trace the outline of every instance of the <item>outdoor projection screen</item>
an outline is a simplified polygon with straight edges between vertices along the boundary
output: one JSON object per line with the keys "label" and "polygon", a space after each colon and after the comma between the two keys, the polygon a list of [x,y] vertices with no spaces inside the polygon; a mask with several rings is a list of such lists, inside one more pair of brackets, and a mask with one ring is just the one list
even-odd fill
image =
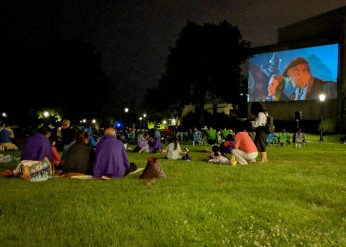
{"label": "outdoor projection screen", "polygon": [[[338,44],[330,44],[328,45],[318,46],[296,49],[258,54],[256,54],[249,59],[248,83],[248,95],[247,102],[264,101],[268,96],[268,83],[272,75],[275,74],[283,75],[285,69],[291,61],[299,57],[304,58],[309,64],[311,75],[316,78],[326,81],[330,81],[337,83],[339,59],[339,49]],[[286,76],[283,92],[287,97],[290,101],[295,90]]]}

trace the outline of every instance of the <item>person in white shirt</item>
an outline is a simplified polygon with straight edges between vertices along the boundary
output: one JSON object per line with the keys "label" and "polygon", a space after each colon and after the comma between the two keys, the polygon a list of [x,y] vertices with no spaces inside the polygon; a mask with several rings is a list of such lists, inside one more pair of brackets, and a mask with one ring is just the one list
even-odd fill
{"label": "person in white shirt", "polygon": [[179,142],[177,138],[173,137],[167,147],[167,158],[173,160],[182,159],[182,156],[180,156],[180,152],[181,154],[182,152]]}
{"label": "person in white shirt", "polygon": [[256,133],[254,141],[255,144],[261,157],[261,162],[267,162],[266,141],[266,136],[267,134],[264,127],[266,123],[267,119],[267,113],[260,102],[253,102],[250,109],[252,114],[256,116],[255,121],[252,121],[252,127],[255,129]]}

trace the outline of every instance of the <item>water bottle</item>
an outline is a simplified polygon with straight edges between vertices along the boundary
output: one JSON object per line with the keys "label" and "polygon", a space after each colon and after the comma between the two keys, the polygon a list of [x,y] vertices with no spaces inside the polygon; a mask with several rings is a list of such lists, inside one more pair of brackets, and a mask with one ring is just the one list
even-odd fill
{"label": "water bottle", "polygon": [[232,155],[231,160],[231,164],[232,166],[236,166],[237,165],[237,161],[235,157],[235,156]]}

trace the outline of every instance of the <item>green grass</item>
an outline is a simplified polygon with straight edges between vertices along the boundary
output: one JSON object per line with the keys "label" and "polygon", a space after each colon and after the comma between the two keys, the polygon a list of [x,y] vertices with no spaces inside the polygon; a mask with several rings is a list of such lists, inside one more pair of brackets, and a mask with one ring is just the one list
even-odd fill
{"label": "green grass", "polygon": [[[56,178],[44,182],[30,183],[18,177],[14,178],[0,177],[0,246],[176,246],[346,246],[346,145],[341,145],[337,136],[324,136],[324,142],[319,142],[319,136],[308,135],[309,144],[299,150],[292,145],[286,147],[272,146],[268,147],[268,164],[258,163],[247,166],[236,166],[208,164],[205,160],[209,155],[202,151],[209,146],[192,146],[182,142],[182,147],[189,147],[192,161],[171,161],[163,159],[159,161],[167,175],[167,179],[157,179],[155,185],[146,185],[138,178],[141,173],[133,174],[122,179],[110,180],[80,180],[64,178]],[[164,157],[163,154],[140,154],[129,151],[129,159],[140,167],[145,167],[147,158],[151,156]],[[0,164],[0,171],[15,168],[16,162]],[[19,152],[11,152],[14,156],[19,156]]]}

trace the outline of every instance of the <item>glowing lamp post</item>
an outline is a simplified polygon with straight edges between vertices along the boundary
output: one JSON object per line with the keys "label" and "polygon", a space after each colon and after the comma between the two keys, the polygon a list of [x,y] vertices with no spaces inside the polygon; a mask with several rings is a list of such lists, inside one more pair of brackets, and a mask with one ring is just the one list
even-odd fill
{"label": "glowing lamp post", "polygon": [[143,128],[146,129],[147,129],[147,124],[146,120],[147,114],[145,113],[143,114],[143,118],[144,122],[143,120],[144,124],[143,122]]}
{"label": "glowing lamp post", "polygon": [[320,109],[320,140],[318,141],[324,141],[323,138],[323,133],[322,122],[323,118],[322,113],[323,102],[325,101],[326,97],[326,95],[324,94],[320,94],[319,96],[320,104],[321,102]]}
{"label": "glowing lamp post", "polygon": [[143,124],[142,123],[143,117],[139,117],[139,128],[142,129],[143,129]]}
{"label": "glowing lamp post", "polygon": [[2,112],[1,115],[0,120],[0,122],[1,126],[0,124],[1,128],[3,125],[3,119],[7,118],[7,114],[4,112]]}
{"label": "glowing lamp post", "polygon": [[123,120],[124,124],[124,127],[127,126],[127,119],[128,121],[127,116],[128,111],[129,113],[129,108],[126,107],[124,110],[125,114],[124,115],[124,122]]}

